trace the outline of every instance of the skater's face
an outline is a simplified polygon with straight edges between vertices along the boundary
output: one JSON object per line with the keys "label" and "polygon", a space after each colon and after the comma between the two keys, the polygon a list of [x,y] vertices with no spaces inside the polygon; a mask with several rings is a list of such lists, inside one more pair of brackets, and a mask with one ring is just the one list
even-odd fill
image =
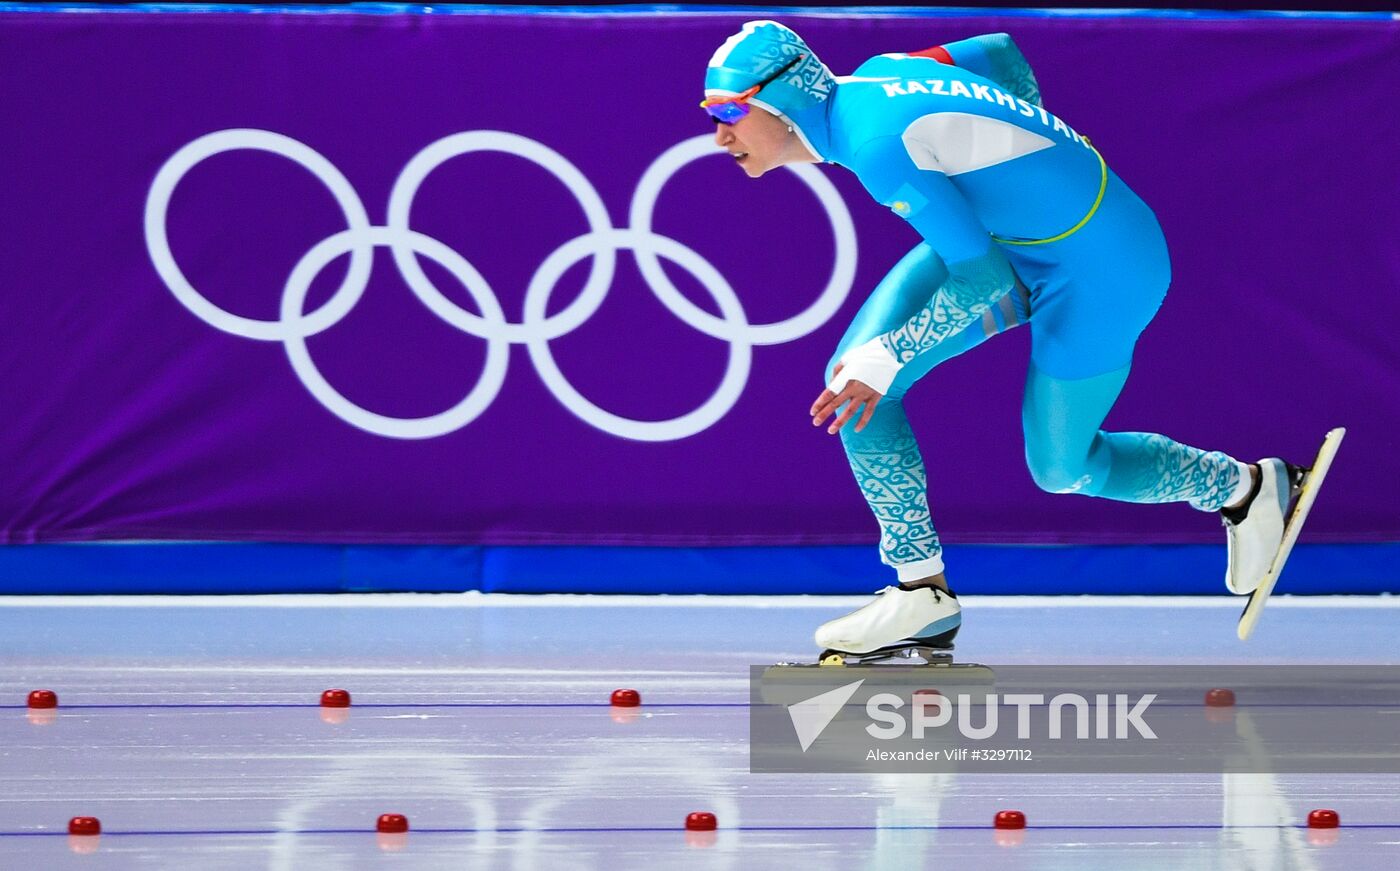
{"label": "skater's face", "polygon": [[801,159],[806,152],[784,121],[763,109],[753,109],[733,124],[717,123],[714,142],[729,153],[751,178],[757,178],[773,168]]}

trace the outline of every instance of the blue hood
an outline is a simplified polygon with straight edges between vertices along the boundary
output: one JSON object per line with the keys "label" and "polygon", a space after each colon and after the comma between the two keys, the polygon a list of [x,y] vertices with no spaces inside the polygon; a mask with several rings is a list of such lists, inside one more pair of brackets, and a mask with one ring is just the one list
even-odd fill
{"label": "blue hood", "polygon": [[828,109],[837,81],[830,71],[794,31],[776,21],[748,21],[713,54],[707,67],[704,85],[706,96],[731,96],[739,94],[771,75],[799,54],[807,57],[781,77],[765,86],[750,102],[790,123],[803,142],[818,158],[826,160],[829,152]]}

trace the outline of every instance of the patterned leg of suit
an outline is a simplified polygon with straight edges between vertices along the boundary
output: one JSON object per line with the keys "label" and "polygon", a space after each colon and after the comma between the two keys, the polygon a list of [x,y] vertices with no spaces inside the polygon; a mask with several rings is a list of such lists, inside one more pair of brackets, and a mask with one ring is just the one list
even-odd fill
{"label": "patterned leg of suit", "polygon": [[1242,466],[1224,453],[1203,451],[1155,433],[1102,431],[1101,426],[1124,386],[1138,338],[1157,312],[1170,284],[1170,264],[1165,240],[1152,212],[1114,176],[1099,213],[1082,231],[1044,250],[1013,254],[1019,275],[1037,289],[1032,299],[1032,359],[1022,407],[1027,463],[1037,484],[1049,492],[1071,492],[1131,502],[1187,502],[1201,510],[1216,510],[1228,503],[1242,479]]}
{"label": "patterned leg of suit", "polygon": [[[881,527],[881,560],[896,569],[901,580],[917,580],[942,572],[941,546],[930,517],[925,466],[902,403],[906,390],[938,364],[983,342],[991,336],[1027,321],[1029,309],[1025,288],[1017,288],[973,326],[915,357],[902,369],[866,427],[858,434],[850,423],[840,431],[847,458],[864,497]],[[901,325],[927,304],[930,293],[946,279],[947,271],[940,258],[925,244],[913,249],[875,289],[854,320],[825,371],[825,384],[844,351]]]}
{"label": "patterned leg of suit", "polygon": [[896,568],[902,580],[913,580],[942,572],[941,545],[932,524],[927,497],[927,478],[925,466],[901,400],[888,398],[881,401],[867,426],[858,434],[851,425],[842,428],[841,435],[847,458],[859,487],[881,528],[880,551],[882,562]]}
{"label": "patterned leg of suit", "polygon": [[1207,452],[1154,433],[1103,431],[1100,426],[1122,389],[1129,367],[1085,379],[1058,379],[1044,374],[1032,363],[1023,402],[1023,417],[1027,463],[1038,486],[1050,492],[1082,494],[1130,502],[1149,503],[1184,501],[1201,510],[1215,511],[1227,504],[1241,479],[1241,465],[1223,452]]}

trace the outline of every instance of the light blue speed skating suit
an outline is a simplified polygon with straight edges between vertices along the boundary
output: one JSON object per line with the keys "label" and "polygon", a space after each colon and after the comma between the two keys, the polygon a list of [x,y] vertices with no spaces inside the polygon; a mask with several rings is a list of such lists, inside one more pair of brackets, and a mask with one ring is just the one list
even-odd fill
{"label": "light blue speed skating suit", "polygon": [[[942,572],[941,547],[929,515],[925,467],[902,405],[905,392],[935,366],[1001,332],[1028,321],[1032,332],[1032,358],[1022,409],[1027,462],[1036,483],[1045,490],[1138,502],[1187,501],[1201,510],[1218,510],[1239,492],[1245,467],[1223,453],[1201,451],[1156,434],[1104,432],[1100,427],[1124,385],[1137,338],[1156,313],[1170,283],[1170,265],[1164,237],[1151,209],[1110,169],[1090,141],[1042,107],[1035,78],[1009,37],[996,33],[921,52],[871,57],[850,76],[823,80],[824,66],[812,55],[768,98],[820,159],[851,169],[872,196],[914,227],[924,239],[875,288],[849,328],[822,377],[829,382],[837,361],[845,362],[842,377],[863,381],[885,393],[870,423],[859,433],[850,423],[840,431],[850,464],[882,530],[881,557],[907,581]],[[774,69],[793,53],[811,51],[784,27],[773,48],[763,49],[747,65]],[[707,93],[736,89],[721,75],[707,75]],[[740,40],[720,66],[745,66]]]}

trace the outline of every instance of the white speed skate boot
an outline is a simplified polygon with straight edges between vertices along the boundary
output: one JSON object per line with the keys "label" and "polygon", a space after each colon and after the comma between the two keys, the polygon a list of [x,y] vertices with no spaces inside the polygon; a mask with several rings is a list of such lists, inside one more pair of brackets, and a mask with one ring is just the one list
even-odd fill
{"label": "white speed skate boot", "polygon": [[1291,504],[1296,499],[1307,470],[1287,463],[1280,458],[1266,458],[1258,462],[1259,476],[1245,504],[1236,510],[1223,509],[1220,513],[1227,533],[1227,567],[1225,582],[1230,592],[1240,595],[1252,593],[1266,577],[1282,544]]}
{"label": "white speed skate boot", "polygon": [[878,593],[875,600],[852,613],[824,624],[816,630],[815,641],[824,650],[819,660],[825,664],[845,664],[848,659],[859,663],[917,655],[928,663],[950,661],[954,638],[961,625],[960,606],[955,596],[933,587],[906,588],[890,585]]}

